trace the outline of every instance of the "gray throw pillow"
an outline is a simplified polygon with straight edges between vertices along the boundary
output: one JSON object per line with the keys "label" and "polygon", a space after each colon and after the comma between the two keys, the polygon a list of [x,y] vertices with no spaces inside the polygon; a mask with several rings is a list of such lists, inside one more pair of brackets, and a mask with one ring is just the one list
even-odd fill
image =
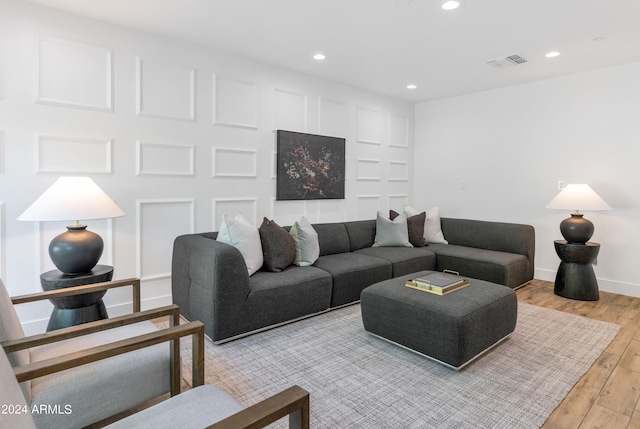
{"label": "gray throw pillow", "polygon": [[[422,247],[428,244],[424,236],[424,227],[427,213],[423,212],[416,215],[408,217],[407,222],[409,241],[414,247]],[[391,209],[389,212],[389,217],[392,221],[400,214]]]}
{"label": "gray throw pillow", "polygon": [[394,220],[387,219],[381,212],[377,212],[375,241],[371,247],[413,247],[408,238],[407,218],[405,214],[400,215]]}
{"label": "gray throw pillow", "polygon": [[264,267],[267,271],[278,272],[283,270],[294,263],[295,257],[295,241],[287,231],[272,220],[269,220],[265,217],[259,229],[260,239],[261,239],[264,261]]}
{"label": "gray throw pillow", "polygon": [[295,246],[295,257],[294,264],[301,266],[311,266],[315,264],[319,257],[319,251],[320,253],[318,234],[306,218],[303,215],[300,220],[295,222],[291,227],[289,233],[294,240]]}

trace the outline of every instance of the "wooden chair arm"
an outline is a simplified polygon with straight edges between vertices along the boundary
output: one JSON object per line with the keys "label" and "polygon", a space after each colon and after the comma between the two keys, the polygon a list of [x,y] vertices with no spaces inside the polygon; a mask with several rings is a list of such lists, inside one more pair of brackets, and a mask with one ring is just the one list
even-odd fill
{"label": "wooden chair arm", "polygon": [[78,325],[8,341],[0,342],[0,346],[4,348],[6,353],[8,353],[56,342],[89,334],[132,324],[161,317],[169,316],[170,326],[176,326],[180,324],[180,310],[177,305],[173,304],[172,305],[112,318],[90,322]]}
{"label": "wooden chair arm", "polygon": [[127,279],[83,285],[60,289],[13,297],[11,299],[14,305],[31,302],[49,299],[95,292],[102,291],[114,288],[129,286],[133,286],[133,312],[139,312],[141,307],[140,288],[140,279],[136,278],[129,278]]}
{"label": "wooden chair arm", "polygon": [[289,429],[310,429],[309,393],[305,390],[298,386],[293,386],[210,426],[206,429],[254,429],[263,428],[285,416],[289,415]]}
{"label": "wooden chair arm", "polygon": [[[204,325],[198,321],[164,329],[99,346],[71,353],[13,368],[18,382],[22,382],[86,364],[133,351],[146,347],[169,341],[174,341],[188,335],[192,335],[193,359],[193,364],[192,382],[194,387],[204,384]],[[176,359],[179,364],[179,359]]]}

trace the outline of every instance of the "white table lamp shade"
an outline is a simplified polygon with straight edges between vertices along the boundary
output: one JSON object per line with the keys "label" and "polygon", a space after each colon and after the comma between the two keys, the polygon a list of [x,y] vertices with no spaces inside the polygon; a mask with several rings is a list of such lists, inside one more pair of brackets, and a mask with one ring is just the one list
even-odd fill
{"label": "white table lamp shade", "polygon": [[602,210],[611,210],[612,208],[587,184],[569,184],[549,202],[546,208],[554,209],[575,210],[591,211]]}
{"label": "white table lamp shade", "polygon": [[100,219],[120,217],[126,215],[118,206],[90,177],[61,177],[49,188],[30,206],[19,216],[17,220],[28,221],[66,221]]}

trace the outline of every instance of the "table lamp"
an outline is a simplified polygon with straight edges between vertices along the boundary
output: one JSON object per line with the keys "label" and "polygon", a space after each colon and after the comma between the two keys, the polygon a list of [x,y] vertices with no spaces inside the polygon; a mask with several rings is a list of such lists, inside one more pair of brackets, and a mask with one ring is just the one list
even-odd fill
{"label": "table lamp", "polygon": [[74,221],[73,225],[67,226],[67,231],[54,238],[49,245],[49,255],[55,266],[65,275],[77,275],[90,273],[100,259],[104,247],[102,238],[96,233],[86,230],[86,226],[79,223],[79,219],[84,220],[101,219],[121,217],[125,214],[106,193],[99,188],[90,177],[61,177],[17,218],[21,221]]}
{"label": "table lamp", "polygon": [[560,225],[560,230],[563,236],[568,243],[577,244],[583,244],[589,241],[592,236],[594,231],[594,227],[593,223],[584,218],[580,210],[609,210],[613,209],[587,184],[568,184],[556,197],[551,200],[546,207],[552,209],[575,210],[571,217],[562,221]]}

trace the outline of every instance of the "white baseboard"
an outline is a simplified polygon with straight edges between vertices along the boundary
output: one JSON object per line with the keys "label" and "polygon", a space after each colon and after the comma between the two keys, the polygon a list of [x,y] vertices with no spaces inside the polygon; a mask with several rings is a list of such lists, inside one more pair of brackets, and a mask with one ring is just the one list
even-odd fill
{"label": "white baseboard", "polygon": [[[635,297],[640,297],[640,285],[638,284],[606,279],[598,278],[597,281],[599,290],[612,293]],[[547,281],[555,282],[556,270],[540,269],[536,267],[534,278]]]}

